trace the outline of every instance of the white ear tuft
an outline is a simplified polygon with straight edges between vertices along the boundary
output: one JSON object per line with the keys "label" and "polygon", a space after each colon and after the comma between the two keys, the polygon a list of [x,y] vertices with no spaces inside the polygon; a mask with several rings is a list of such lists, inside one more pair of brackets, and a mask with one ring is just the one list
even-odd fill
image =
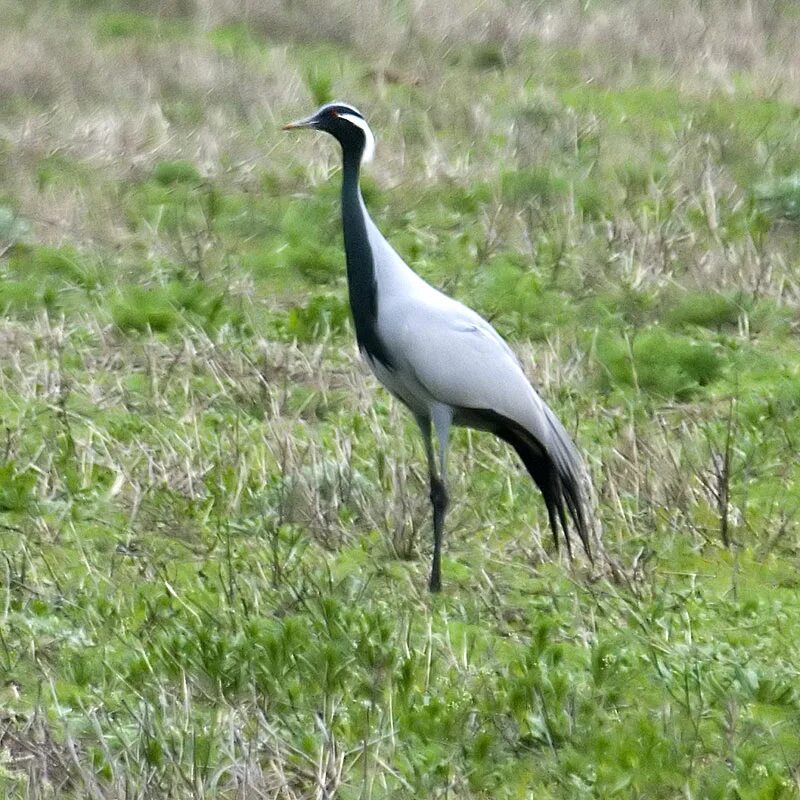
{"label": "white ear tuft", "polygon": [[365,144],[361,160],[362,163],[367,163],[373,159],[375,150],[375,138],[370,128],[364,119],[353,114],[339,114],[340,118],[345,119],[363,131],[365,136]]}

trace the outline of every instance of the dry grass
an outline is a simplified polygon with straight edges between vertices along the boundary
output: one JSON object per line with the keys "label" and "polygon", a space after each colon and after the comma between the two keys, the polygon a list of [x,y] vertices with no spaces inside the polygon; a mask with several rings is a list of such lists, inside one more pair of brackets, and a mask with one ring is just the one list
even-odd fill
{"label": "dry grass", "polygon": [[207,27],[241,20],[274,38],[298,42],[332,40],[364,51],[387,65],[395,58],[414,60],[421,42],[440,54],[467,42],[500,44],[505,58],[511,58],[532,40],[603,55],[592,63],[587,78],[603,81],[609,69],[617,76],[622,70],[634,81],[641,68],[654,64],[671,73],[676,72],[702,91],[714,86],[732,89],[735,75],[746,71],[764,86],[794,98],[800,61],[790,42],[796,41],[800,23],[787,3],[780,0],[715,0],[711,2],[683,0],[667,3],[613,2],[609,3],[541,2],[511,6],[498,0],[462,4],[444,0],[420,0],[404,7],[390,2],[374,3],[340,0],[329,5],[318,26],[309,27],[308,20],[316,15],[307,4],[256,3],[198,3],[192,14]]}
{"label": "dry grass", "polygon": [[[253,165],[287,157],[289,150],[271,136],[278,124],[308,106],[305,69],[291,57],[291,45],[271,44],[246,63],[179,35],[145,42],[124,38],[98,42],[90,20],[43,2],[29,9],[23,25],[7,32],[0,60],[0,98],[10,111],[0,131],[11,149],[4,179],[37,227],[37,237],[52,242],[90,237],[117,243],[121,235],[109,192],[62,190],[43,195],[35,190],[35,163],[55,153],[78,159],[118,181],[146,174],[159,159],[190,158],[212,177],[227,170],[235,181],[246,182]],[[719,88],[730,92],[741,74],[761,93],[795,101],[800,57],[787,43],[797,39],[799,20],[776,2],[654,3],[647,7],[629,3],[543,3],[512,8],[501,2],[452,7],[444,0],[416,3],[401,12],[392,4],[362,4],[341,0],[311,28],[307,22],[313,15],[302,4],[180,3],[158,13],[201,30],[242,22],[278,42],[333,41],[355,48],[374,64],[373,112],[385,146],[377,172],[388,185],[408,179],[401,138],[394,133],[384,84],[387,72],[430,92],[429,113],[435,127],[448,128],[452,115],[472,106],[474,135],[487,138],[495,122],[489,97],[436,92],[436,85],[447,85],[448,52],[469,42],[498,45],[502,58],[512,62],[520,48],[538,40],[548,46],[575,48],[585,81],[634,85],[643,71],[660,71],[701,96]],[[488,163],[465,162],[443,148],[427,118],[417,119],[425,134],[427,176],[475,177]],[[315,145],[301,144],[299,153],[326,174],[328,167]],[[351,75],[338,76],[337,91],[359,96]],[[175,97],[191,108],[176,112]]]}

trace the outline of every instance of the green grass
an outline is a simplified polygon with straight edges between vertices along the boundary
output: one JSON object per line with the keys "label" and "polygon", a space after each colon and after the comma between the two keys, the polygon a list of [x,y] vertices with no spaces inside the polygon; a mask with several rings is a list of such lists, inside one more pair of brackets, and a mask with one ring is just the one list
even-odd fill
{"label": "green grass", "polygon": [[155,37],[171,38],[180,36],[185,33],[184,27],[178,20],[161,18],[144,14],[122,11],[98,15],[95,26],[97,40],[101,44],[124,39],[145,40]]}
{"label": "green grass", "polygon": [[[0,796],[6,798],[553,798],[707,798],[757,800],[798,797],[800,472],[800,362],[798,358],[797,119],[793,89],[774,82],[786,44],[770,38],[750,63],[728,40],[730,6],[711,2],[699,9],[714,69],[653,29],[653,6],[599,2],[531,24],[509,7],[485,6],[466,18],[443,1],[437,17],[400,5],[341,9],[347,28],[298,4],[237,10],[212,4],[38,1],[21,9],[6,2],[9,46],[0,165]],[[431,528],[424,456],[414,422],[374,381],[356,354],[347,300],[339,211],[338,148],[320,136],[281,133],[278,126],[331,98],[350,100],[367,112],[378,137],[377,162],[364,171],[364,198],[381,230],[421,275],[491,318],[580,446],[592,474],[603,544],[594,567],[554,551],[541,499],[507,447],[485,433],[452,433],[442,595],[427,594]],[[602,27],[621,9],[639,26],[636,41]],[[779,5],[773,11],[793,42],[794,11]],[[768,29],[755,5],[752,38]]]}
{"label": "green grass", "polygon": [[598,356],[603,372],[604,383],[625,385],[665,398],[688,399],[702,388],[714,382],[722,372],[722,357],[712,344],[666,333],[662,330],[655,328],[638,333],[635,337],[617,338],[600,338],[598,345]]}

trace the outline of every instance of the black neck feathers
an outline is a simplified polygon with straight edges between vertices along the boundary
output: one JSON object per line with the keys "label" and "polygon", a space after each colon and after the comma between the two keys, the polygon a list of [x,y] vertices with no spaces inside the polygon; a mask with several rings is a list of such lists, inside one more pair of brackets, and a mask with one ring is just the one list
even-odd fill
{"label": "black neck feathers", "polygon": [[378,308],[377,284],[375,270],[375,257],[367,233],[366,217],[361,198],[359,184],[360,162],[363,146],[362,141],[360,147],[347,147],[343,142],[342,217],[350,303],[358,345],[368,356],[379,361],[388,368],[393,368],[393,362],[378,332],[377,326]]}

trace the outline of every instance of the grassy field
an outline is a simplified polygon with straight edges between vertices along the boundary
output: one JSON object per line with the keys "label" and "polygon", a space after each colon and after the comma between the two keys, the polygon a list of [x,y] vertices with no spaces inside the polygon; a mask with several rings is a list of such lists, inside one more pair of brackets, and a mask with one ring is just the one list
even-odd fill
{"label": "grassy field", "polygon": [[[800,12],[782,0],[610,0],[522,3],[421,0],[264,2],[193,0],[0,0],[0,652],[0,795],[4,798],[360,798],[695,798],[800,798],[800,350]],[[443,594],[426,592],[431,540],[424,454],[410,416],[378,386],[355,352],[347,301],[338,206],[339,152],[324,136],[282,134],[279,125],[334,97],[359,105],[378,136],[377,156],[364,178],[364,195],[380,228],[421,275],[486,315],[514,346],[534,382],[577,439],[594,480],[601,551],[596,567],[554,552],[541,499],[507,447],[487,436],[460,431],[452,439]]]}

